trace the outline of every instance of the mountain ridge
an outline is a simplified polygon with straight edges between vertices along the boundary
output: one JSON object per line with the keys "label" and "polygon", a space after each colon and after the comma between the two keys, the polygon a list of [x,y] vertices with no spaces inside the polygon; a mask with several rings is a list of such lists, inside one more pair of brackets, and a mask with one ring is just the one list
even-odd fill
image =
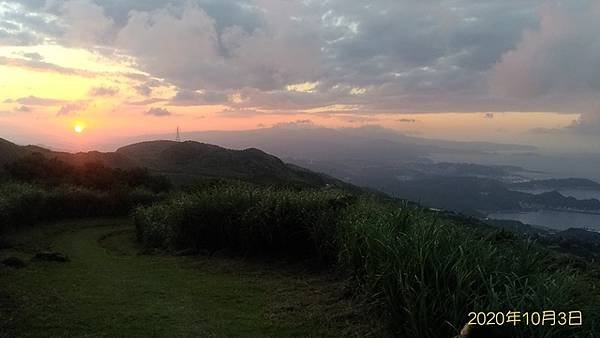
{"label": "mountain ridge", "polygon": [[255,148],[249,148],[242,150],[233,150],[211,144],[192,141],[178,142],[165,140],[149,141],[131,144],[121,147],[114,152],[101,152],[95,151],[74,153],[56,152],[41,147],[21,146],[0,138],[0,165],[8,164],[33,153],[39,153],[48,158],[55,158],[74,165],[81,165],[92,162],[98,162],[108,167],[125,169],[137,167],[143,167],[157,173],[163,174],[178,183],[185,184],[204,178],[220,178],[241,180],[259,183],[296,184],[314,186],[349,186],[349,185],[331,177],[294,165],[287,164],[277,157]]}

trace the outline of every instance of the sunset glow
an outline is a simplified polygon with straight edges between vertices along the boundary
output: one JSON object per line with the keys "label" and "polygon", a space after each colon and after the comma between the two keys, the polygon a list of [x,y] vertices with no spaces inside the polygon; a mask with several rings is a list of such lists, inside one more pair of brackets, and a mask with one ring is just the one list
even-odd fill
{"label": "sunset glow", "polygon": [[[596,149],[596,142],[584,128],[596,128],[596,95],[574,93],[535,82],[545,76],[526,73],[537,69],[527,66],[529,51],[519,49],[519,43],[528,39],[538,39],[540,48],[546,48],[549,39],[569,39],[569,35],[551,34],[554,21],[574,22],[579,12],[558,14],[545,7],[532,12],[530,20],[542,22],[538,30],[525,34],[529,27],[516,28],[510,35],[511,44],[497,49],[493,40],[477,42],[465,41],[466,47],[448,47],[448,52],[430,50],[433,55],[411,55],[415,50],[388,50],[383,43],[374,47],[364,46],[365,41],[379,41],[376,25],[394,23],[426,9],[397,7],[379,11],[378,5],[370,6],[362,15],[339,8],[328,10],[311,3],[259,2],[253,7],[232,2],[229,8],[244,22],[229,22],[211,7],[196,1],[175,1],[168,10],[158,3],[143,5],[129,1],[119,4],[106,1],[73,0],[45,7],[0,0],[0,14],[11,28],[0,28],[0,58],[0,135],[21,143],[46,144],[65,149],[102,147],[108,140],[150,134],[171,135],[178,125],[186,131],[252,129],[270,127],[283,123],[310,120],[313,125],[337,128],[377,125],[410,135],[431,138],[499,142],[518,142],[550,148],[569,147]],[[443,27],[432,26],[442,38],[446,32],[484,29],[476,25],[492,12],[472,13],[453,11],[451,20]],[[87,126],[72,124],[73,119],[93,121],[95,129],[75,146],[64,132],[65,124],[81,135]],[[26,13],[45,22],[45,27],[14,19]],[[495,55],[462,55],[463,51],[481,50],[497,50]],[[566,134],[570,135],[568,142],[552,142]],[[499,5],[498,10],[510,14],[511,8]],[[380,41],[398,41],[401,47],[403,36]],[[470,66],[468,60],[480,60],[483,64]],[[301,17],[286,15],[293,12],[304,13]],[[593,94],[594,87],[580,91]],[[438,43],[425,39],[426,46]],[[420,23],[413,22],[415,29],[421,29]],[[388,33],[405,30],[390,28]]]}
{"label": "sunset glow", "polygon": [[81,124],[76,124],[74,127],[74,131],[79,134],[83,133],[83,132],[85,129],[85,127]]}

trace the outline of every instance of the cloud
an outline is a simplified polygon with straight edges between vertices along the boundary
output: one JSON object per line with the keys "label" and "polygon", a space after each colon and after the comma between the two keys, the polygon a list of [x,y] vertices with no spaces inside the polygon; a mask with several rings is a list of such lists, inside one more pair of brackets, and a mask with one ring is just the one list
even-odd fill
{"label": "cloud", "polygon": [[489,119],[494,119],[495,116],[494,113],[490,112],[488,112],[484,114],[484,118]]}
{"label": "cloud", "polygon": [[374,123],[380,120],[378,118],[370,116],[358,115],[332,115],[327,117],[333,117],[341,121],[347,122],[350,123],[361,123],[359,124]]}
{"label": "cloud", "polygon": [[543,6],[539,12],[540,22],[539,27],[524,31],[521,40],[514,49],[507,51],[493,68],[490,79],[491,84],[496,93],[521,100],[529,100],[536,99],[547,106],[556,107],[562,110],[569,110],[569,107],[563,107],[564,103],[579,101],[578,108],[596,105],[595,95],[600,89],[600,37],[597,33],[600,29],[600,2],[573,2],[569,3],[550,4]]}
{"label": "cloud", "polygon": [[14,110],[14,111],[19,112],[28,113],[32,111],[33,110],[29,107],[24,105],[17,107]]}
{"label": "cloud", "polygon": [[264,111],[253,109],[241,109],[231,108],[227,108],[225,109],[220,111],[216,113],[217,115],[226,117],[235,118],[249,118],[268,114],[270,114]]}
{"label": "cloud", "polygon": [[[476,1],[465,0],[447,1],[377,0],[368,2],[339,0],[321,1],[241,0],[100,1],[83,0],[27,0],[12,3],[0,16],[0,44],[35,44],[49,41],[66,46],[84,48],[116,58],[124,57],[140,71],[130,84],[141,96],[151,97],[156,86],[178,88],[170,103],[178,105],[226,104],[237,110],[304,110],[337,104],[355,106],[366,112],[506,111],[523,110],[591,111],[600,85],[600,44],[598,38],[600,11],[598,2],[564,0]],[[96,75],[45,63],[42,59],[28,57],[24,59],[0,59],[0,63],[30,69],[83,76]],[[235,94],[244,99],[234,102],[225,99]],[[311,84],[307,90],[299,90],[298,84]]]}
{"label": "cloud", "polygon": [[44,37],[56,37],[63,33],[64,26],[60,24],[60,19],[51,13],[44,10],[45,5],[53,1],[40,0],[41,5],[35,6],[28,8],[27,0],[23,1],[13,2],[13,4],[4,7],[1,14],[3,21],[12,23],[17,27],[10,30],[19,33],[25,33],[30,35],[35,43],[43,42]]}
{"label": "cloud", "polygon": [[545,128],[538,127],[527,130],[529,131],[527,132],[534,135],[552,135],[563,134],[567,131],[566,130],[562,128]]}
{"label": "cloud", "polygon": [[115,28],[113,20],[105,15],[105,12],[103,7],[90,0],[79,0],[63,1],[49,0],[46,7],[57,12],[58,16],[67,24],[65,29],[61,35],[61,40],[68,45],[72,44],[76,45],[93,46],[100,44],[107,44],[112,42]]}
{"label": "cloud", "polygon": [[35,61],[42,61],[44,58],[41,54],[34,52],[30,53],[23,53],[23,56],[27,58],[28,59]]}
{"label": "cloud", "polygon": [[152,87],[149,86],[145,84],[139,84],[141,85],[134,86],[134,88],[137,92],[139,94],[143,96],[149,96],[151,95],[153,90]]}
{"label": "cloud", "polygon": [[114,96],[118,94],[119,93],[119,89],[118,88],[110,87],[105,87],[102,86],[98,87],[94,87],[90,89],[89,94],[91,96],[97,97],[106,96]]}
{"label": "cloud", "polygon": [[204,92],[200,92],[187,90],[179,90],[176,94],[170,101],[169,105],[182,106],[190,106],[209,105],[222,104],[228,102],[228,95],[225,93],[208,91]]}
{"label": "cloud", "polygon": [[60,117],[63,116],[70,116],[75,114],[87,108],[87,103],[81,102],[77,102],[73,103],[69,103],[62,106],[59,110],[56,115]]}
{"label": "cloud", "polygon": [[0,45],[22,46],[26,46],[38,44],[38,43],[42,42],[40,38],[30,32],[21,32],[23,31],[17,32],[11,31],[0,27]]}
{"label": "cloud", "polygon": [[306,26],[288,20],[284,23],[276,22],[277,26],[271,26],[269,17],[278,13],[256,11],[248,7],[244,10],[254,16],[270,15],[263,19],[263,24],[250,31],[244,29],[242,25],[223,26],[223,17],[216,18],[209,15],[205,6],[201,7],[197,2],[188,1],[165,8],[156,9],[149,11],[131,11],[125,26],[117,33],[116,46],[136,56],[140,68],[183,88],[194,90],[227,90],[248,86],[263,89],[283,88],[286,84],[303,82],[313,75],[318,67],[319,53],[319,46],[311,34],[306,34]]}
{"label": "cloud", "polygon": [[8,99],[3,102],[10,103],[15,102],[19,103],[23,105],[40,106],[55,106],[63,104],[66,102],[65,100],[45,98],[34,96],[27,96],[29,97],[24,97],[16,99],[17,100]]}
{"label": "cloud", "polygon": [[592,110],[581,115],[578,119],[574,121],[568,126],[562,129],[562,131],[580,134],[583,134],[596,136],[600,135],[600,109],[597,108],[596,110]]}
{"label": "cloud", "polygon": [[139,101],[131,101],[126,103],[130,105],[142,106],[147,105],[151,105],[157,103],[169,101],[167,99],[157,98],[150,98],[148,99],[147,99]]}
{"label": "cloud", "polygon": [[416,123],[417,121],[416,119],[402,118],[400,119],[395,120],[398,122],[407,123]]}
{"label": "cloud", "polygon": [[582,113],[582,117],[566,128],[548,129],[535,129],[530,132],[539,134],[544,133],[592,134],[600,132],[600,98],[596,95],[600,90],[600,37],[597,33],[600,29],[600,3],[594,1],[588,2],[573,1],[545,4],[538,12],[540,23],[537,28],[526,30],[523,34],[521,40],[514,49],[506,52],[494,67],[490,75],[490,83],[496,94],[506,96],[517,102],[517,107],[535,107],[548,110]]}
{"label": "cloud", "polygon": [[173,114],[167,110],[168,109],[155,107],[150,109],[146,112],[143,114],[146,115],[160,117],[169,116]]}
{"label": "cloud", "polygon": [[[451,8],[430,3],[418,5],[409,1],[375,1],[370,6],[338,0],[325,2],[237,1],[172,0],[167,5],[160,1],[73,1],[65,2],[51,1],[45,6],[25,5],[32,10],[57,19],[62,29],[52,33],[46,28],[40,28],[36,33],[54,36],[64,44],[118,51],[132,57],[139,68],[178,87],[182,91],[212,92],[221,97],[242,88],[254,89],[262,93],[248,98],[247,105],[252,105],[254,99],[258,99],[257,105],[275,107],[283,101],[287,107],[310,108],[319,104],[348,103],[360,100],[352,96],[365,96],[360,99],[365,106],[377,102],[393,107],[410,103],[405,97],[412,93],[426,93],[436,99],[440,92],[467,92],[478,89],[482,79],[481,70],[495,62],[504,51],[514,46],[523,27],[529,25],[530,21],[519,6],[511,6],[499,1],[482,6],[460,6],[464,1]],[[310,90],[291,97],[286,89],[302,83],[320,83]],[[141,95],[150,96],[153,88],[147,84],[139,84],[134,87]],[[496,22],[511,21],[512,25],[498,34]]]}
{"label": "cloud", "polygon": [[179,15],[168,9],[157,9],[150,12],[131,11],[127,23],[119,32],[116,37],[116,45],[137,57],[137,61],[142,69],[150,71],[156,76],[166,78],[177,84],[183,85],[187,87],[197,88],[203,86],[204,78],[210,76],[210,72],[214,72],[212,63],[217,61],[217,36],[215,31],[214,22],[203,10],[196,6],[189,5],[190,7],[185,10],[180,10]]}
{"label": "cloud", "polygon": [[131,75],[127,76],[136,81],[141,81],[143,82],[133,86],[133,89],[139,94],[143,96],[151,96],[153,92],[154,88],[160,87],[164,85],[163,81],[156,79],[149,78],[146,76],[141,76],[138,74],[133,74]]}
{"label": "cloud", "polygon": [[12,58],[4,57],[0,56],[0,65],[16,67],[25,69],[33,71],[44,72],[56,73],[65,75],[69,75],[87,77],[94,77],[98,75],[97,73],[89,71],[78,69],[64,67],[54,64],[46,62],[29,59]]}
{"label": "cloud", "polygon": [[319,128],[319,126],[309,119],[301,119],[303,120],[299,120],[287,122],[277,123],[273,125],[273,128],[288,129],[310,129]]}

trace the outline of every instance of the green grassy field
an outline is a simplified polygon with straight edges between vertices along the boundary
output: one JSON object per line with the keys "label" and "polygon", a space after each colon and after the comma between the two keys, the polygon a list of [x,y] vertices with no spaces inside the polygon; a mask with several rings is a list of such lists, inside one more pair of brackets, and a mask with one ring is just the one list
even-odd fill
{"label": "green grassy field", "polygon": [[343,298],[343,286],[332,276],[303,271],[274,264],[218,258],[180,257],[158,255],[140,255],[132,225],[125,219],[92,220],[64,222],[31,228],[20,232],[8,241],[12,247],[0,251],[0,258],[16,256],[28,261],[37,251],[49,249],[67,254],[72,261],[65,263],[43,262],[30,262],[24,269],[0,268],[0,336],[29,336],[33,337],[86,336],[136,337],[165,336],[171,337],[226,336],[334,336],[363,335],[372,331],[361,319],[348,299]]}
{"label": "green grassy field", "polygon": [[236,186],[225,186],[174,194],[170,198],[147,207],[138,208],[134,214],[137,235],[144,247],[172,252],[187,250],[200,253],[226,251],[238,256],[265,257],[284,257],[313,266],[333,267],[347,276],[350,291],[354,296],[364,298],[371,312],[383,318],[388,331],[399,337],[453,337],[466,324],[468,312],[510,311],[534,312],[549,308],[561,311],[581,310],[587,318],[582,327],[524,325],[519,327],[503,326],[497,329],[506,337],[540,338],[591,337],[600,331],[598,319],[598,279],[592,277],[594,269],[585,263],[579,264],[524,237],[482,224],[456,222],[403,202],[369,195],[350,195],[341,191],[271,189]]}

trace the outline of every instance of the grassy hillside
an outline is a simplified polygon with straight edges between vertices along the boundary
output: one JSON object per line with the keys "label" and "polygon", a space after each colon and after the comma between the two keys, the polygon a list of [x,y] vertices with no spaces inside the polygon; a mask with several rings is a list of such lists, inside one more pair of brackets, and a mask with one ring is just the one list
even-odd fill
{"label": "grassy hillside", "polygon": [[148,248],[160,248],[176,251],[187,249],[207,253],[223,251],[236,255],[251,255],[286,258],[319,267],[334,266],[344,272],[356,296],[364,298],[368,307],[387,318],[390,329],[396,335],[409,337],[451,337],[465,324],[469,311],[541,311],[545,309],[581,309],[586,315],[585,328],[523,326],[505,333],[513,337],[567,337],[576,332],[586,337],[598,331],[597,305],[598,297],[597,280],[591,281],[587,273],[561,261],[557,255],[533,243],[506,232],[460,224],[438,218],[434,215],[397,202],[330,191],[290,191],[237,186],[216,188],[177,195],[166,201],[136,211],[135,218],[138,239]]}
{"label": "grassy hillside", "polygon": [[12,162],[16,160],[21,156],[22,152],[21,148],[12,143],[9,142],[3,139],[0,139],[0,166],[4,165],[4,164]]}
{"label": "grassy hillside", "polygon": [[209,144],[194,142],[155,141],[138,143],[123,147],[114,152],[103,153],[95,151],[76,153],[56,152],[33,146],[19,146],[0,138],[0,177],[5,166],[35,153],[47,159],[56,159],[69,165],[83,167],[90,163],[99,164],[106,167],[131,170],[137,168],[147,168],[154,172],[168,176],[176,185],[187,184],[192,184],[205,179],[220,178],[235,180],[241,180],[261,184],[272,184],[305,187],[314,187],[333,186],[351,188],[350,186],[336,179],[293,165],[285,163],[276,157],[254,148],[242,150],[232,150]]}

